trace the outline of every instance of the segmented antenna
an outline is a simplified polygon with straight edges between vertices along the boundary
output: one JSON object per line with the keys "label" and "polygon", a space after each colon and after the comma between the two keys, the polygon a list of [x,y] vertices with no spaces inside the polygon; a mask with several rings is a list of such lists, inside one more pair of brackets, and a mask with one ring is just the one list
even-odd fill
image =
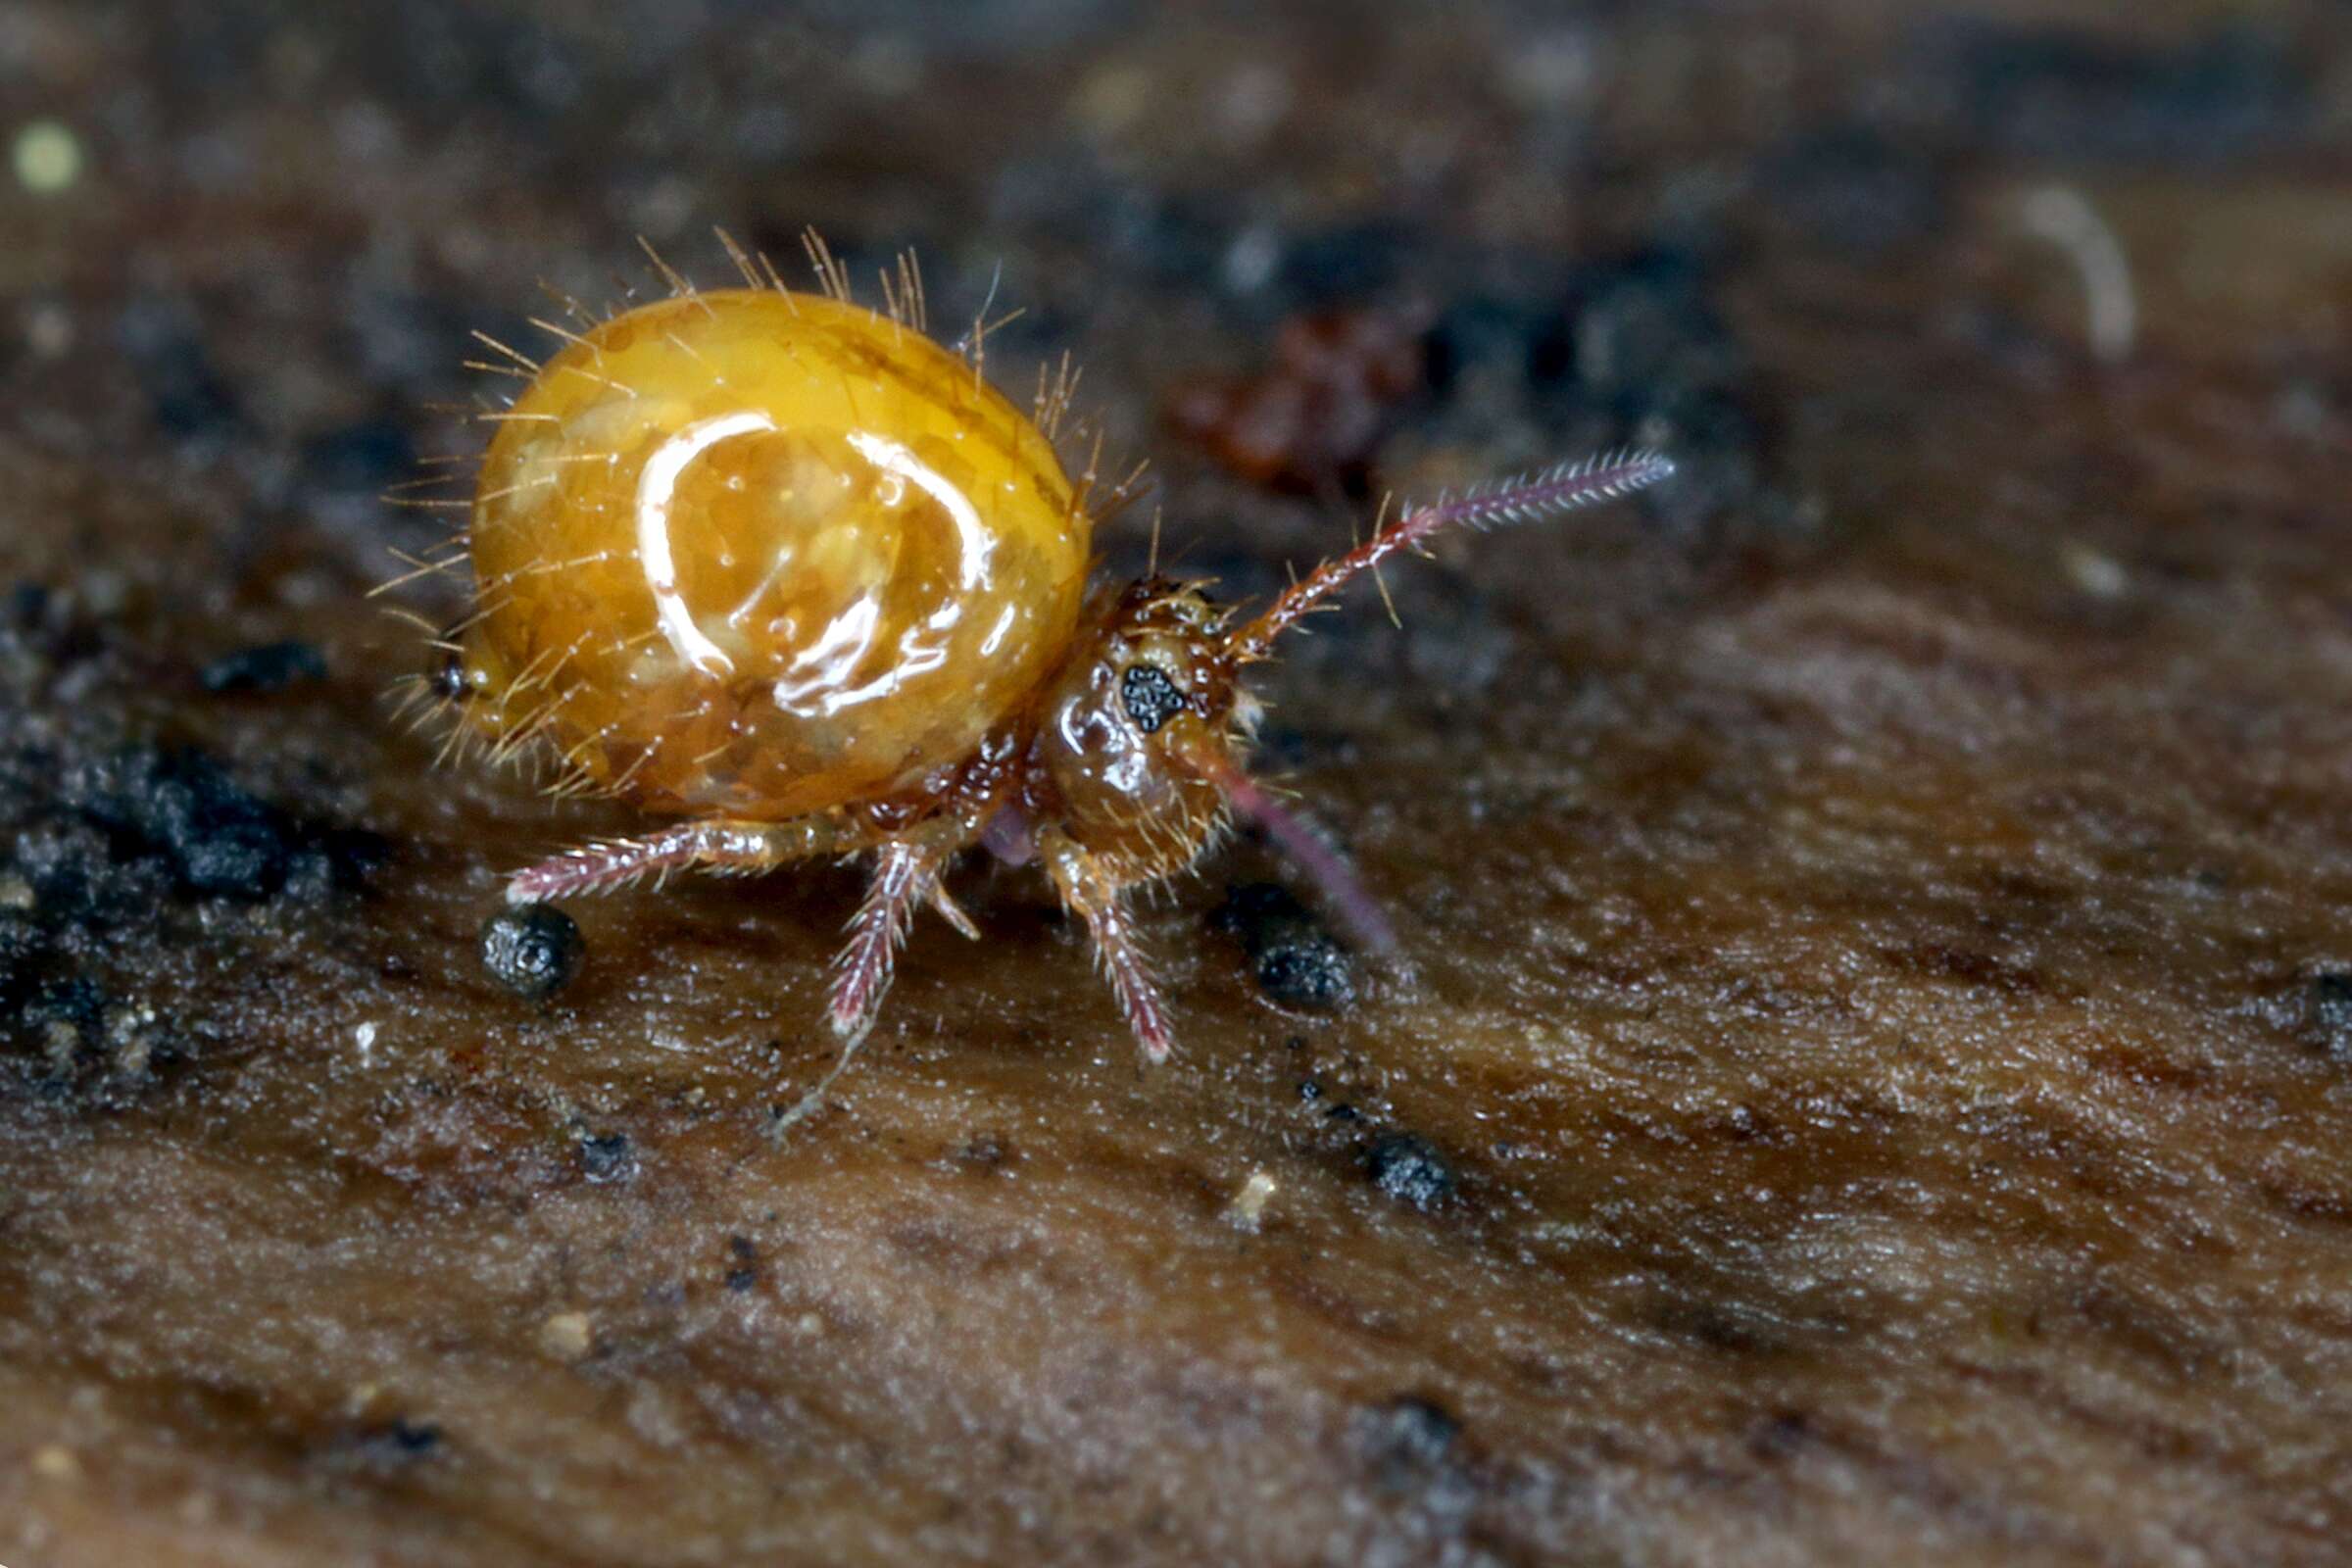
{"label": "segmented antenna", "polygon": [[1671,460],[1656,451],[1632,449],[1592,457],[1468,492],[1410,512],[1347,554],[1330,560],[1284,592],[1264,612],[1232,635],[1225,650],[1238,664],[1263,660],[1281,634],[1321,601],[1396,551],[1417,546],[1439,532],[1459,525],[1478,527],[1532,521],[1632,493],[1669,477],[1676,469]]}

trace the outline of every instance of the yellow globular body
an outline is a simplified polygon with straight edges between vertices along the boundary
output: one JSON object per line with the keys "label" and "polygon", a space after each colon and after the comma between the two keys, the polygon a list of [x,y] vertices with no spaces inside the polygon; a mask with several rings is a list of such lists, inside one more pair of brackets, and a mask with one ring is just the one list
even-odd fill
{"label": "yellow globular body", "polygon": [[962,760],[1054,671],[1077,628],[1089,557],[1090,520],[1045,436],[966,364],[912,327],[830,297],[743,288],[676,297],[617,315],[549,360],[501,420],[481,471],[470,534],[480,610],[464,651],[476,720],[504,739],[542,735],[564,760],[573,783],[658,811],[773,820],[910,791]]}

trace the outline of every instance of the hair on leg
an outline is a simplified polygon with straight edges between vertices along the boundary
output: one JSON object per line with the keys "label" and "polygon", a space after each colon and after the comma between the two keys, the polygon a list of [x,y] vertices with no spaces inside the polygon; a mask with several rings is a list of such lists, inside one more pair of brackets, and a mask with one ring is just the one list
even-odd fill
{"label": "hair on leg", "polygon": [[1050,829],[1039,836],[1046,864],[1064,903],[1084,919],[1092,938],[1099,963],[1111,984],[1115,999],[1149,1064],[1164,1063],[1173,1050],[1173,1037],[1165,1007],[1117,883],[1095,857],[1058,830]]}
{"label": "hair on leg", "polygon": [[869,831],[831,814],[817,813],[775,824],[718,819],[685,823],[644,837],[587,844],[513,874],[505,895],[512,905],[614,891],[650,877],[659,880],[678,871],[698,870],[722,874],[757,874],[809,857],[847,853],[867,843]]}
{"label": "hair on leg", "polygon": [[777,1136],[817,1110],[830,1087],[847,1067],[870,1031],[893,976],[895,959],[918,907],[937,899],[940,877],[953,849],[932,844],[890,841],[879,846],[865,897],[850,925],[850,938],[835,960],[827,1013],[834,1032],[842,1043],[838,1056],[814,1086],[771,1121],[770,1136]]}

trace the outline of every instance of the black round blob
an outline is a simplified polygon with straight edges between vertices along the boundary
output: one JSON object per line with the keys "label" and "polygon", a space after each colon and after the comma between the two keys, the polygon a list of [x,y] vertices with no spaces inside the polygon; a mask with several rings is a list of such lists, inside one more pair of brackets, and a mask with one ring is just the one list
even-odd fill
{"label": "black round blob", "polygon": [[1398,1467],[1425,1468],[1436,1466],[1448,1458],[1461,1432],[1461,1421],[1442,1404],[1418,1396],[1400,1396],[1369,1410],[1363,1427],[1377,1457]]}
{"label": "black round blob", "polygon": [[2309,1018],[2318,1044],[2330,1055],[2339,1059],[2352,1059],[2352,973],[2325,972],[2316,976],[2311,983],[2308,1001]]}
{"label": "black round blob", "polygon": [[625,1182],[634,1178],[638,1171],[638,1160],[630,1140],[625,1134],[613,1133],[583,1138],[578,1147],[580,1162],[587,1180],[598,1185]]}
{"label": "black round blob", "polygon": [[1318,931],[1297,932],[1281,943],[1267,947],[1257,957],[1253,976],[1264,995],[1279,1004],[1310,1011],[1332,1010],[1351,1001],[1354,993],[1348,956],[1332,939]]}
{"label": "black round blob", "polygon": [[1120,683],[1121,699],[1130,719],[1146,734],[1155,732],[1185,707],[1183,694],[1171,677],[1154,664],[1140,662],[1131,665],[1123,672]]}
{"label": "black round blob", "polygon": [[1214,923],[1237,938],[1251,960],[1252,975],[1261,993],[1279,1005],[1314,1012],[1335,1010],[1354,1001],[1355,987],[1352,959],[1310,911],[1285,889],[1276,884],[1256,883],[1233,886],[1212,918]]}
{"label": "black round blob", "polygon": [[1376,1186],[1389,1197],[1426,1212],[1446,1203],[1454,1186],[1454,1173],[1446,1158],[1428,1141],[1409,1133],[1392,1133],[1377,1140],[1366,1154],[1365,1165]]}
{"label": "black round blob", "polygon": [[504,985],[526,1000],[543,1001],[560,991],[576,973],[585,948],[577,925],[570,917],[552,905],[534,904],[506,908],[486,921],[482,930],[482,956],[485,967]]}

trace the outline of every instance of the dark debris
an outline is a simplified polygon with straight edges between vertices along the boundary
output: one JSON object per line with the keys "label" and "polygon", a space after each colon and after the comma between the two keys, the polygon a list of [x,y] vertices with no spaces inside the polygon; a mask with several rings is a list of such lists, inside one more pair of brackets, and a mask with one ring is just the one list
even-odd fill
{"label": "dark debris", "polygon": [[243,692],[273,692],[298,683],[324,681],[328,673],[324,656],[314,644],[297,640],[286,640],[241,650],[217,659],[202,669],[198,678],[206,691],[217,693]]}
{"label": "dark debris", "polygon": [[1169,423],[1234,472],[1254,483],[1289,491],[1361,493],[1367,486],[1370,463],[1400,403],[1423,384],[1423,322],[1415,313],[1359,309],[1324,311],[1285,321],[1277,334],[1273,364],[1261,372],[1240,378],[1198,381],[1175,389],[1168,404]]}
{"label": "dark debris", "polygon": [[531,904],[500,909],[483,923],[480,942],[481,958],[486,969],[504,986],[525,1000],[543,1003],[565,987],[577,972],[584,956],[584,942],[576,922],[561,908],[547,904]]}
{"label": "dark debris", "polygon": [[266,899],[286,885],[291,867],[308,847],[308,835],[286,812],[242,788],[207,754],[194,750],[139,747],[122,751],[77,768],[69,775],[68,797],[86,817],[115,835],[121,847],[134,854],[153,854],[167,860],[187,892],[252,901]]}
{"label": "dark debris", "polygon": [[1385,1195],[1428,1213],[1446,1203],[1456,1188],[1453,1167],[1430,1142],[1415,1134],[1398,1132],[1381,1135],[1372,1142],[1364,1156],[1364,1165],[1373,1182]]}
{"label": "dark debris", "polygon": [[1236,938],[1252,963],[1252,976],[1261,993],[1280,1004],[1310,1011],[1327,1011],[1348,1005],[1356,997],[1352,958],[1312,912],[1277,883],[1248,883],[1232,886],[1211,918],[1217,928]]}
{"label": "dark debris", "polygon": [[581,1168],[589,1183],[601,1185],[624,1183],[633,1179],[639,1172],[639,1161],[631,1140],[624,1134],[614,1133],[583,1137],[576,1148]]}
{"label": "dark debris", "polygon": [[2328,1055],[2339,1060],[2352,1061],[2352,974],[2334,971],[2318,973],[2310,980],[2306,994],[2307,1035]]}
{"label": "dark debris", "polygon": [[362,1428],[350,1437],[347,1455],[355,1467],[379,1473],[395,1473],[437,1456],[446,1446],[443,1429],[437,1424],[401,1417],[381,1424]]}
{"label": "dark debris", "polygon": [[1462,1432],[1461,1422],[1442,1404],[1425,1397],[1407,1395],[1389,1399],[1366,1413],[1361,1432],[1367,1446],[1379,1462],[1403,1468],[1426,1469],[1440,1465],[1450,1456]]}

